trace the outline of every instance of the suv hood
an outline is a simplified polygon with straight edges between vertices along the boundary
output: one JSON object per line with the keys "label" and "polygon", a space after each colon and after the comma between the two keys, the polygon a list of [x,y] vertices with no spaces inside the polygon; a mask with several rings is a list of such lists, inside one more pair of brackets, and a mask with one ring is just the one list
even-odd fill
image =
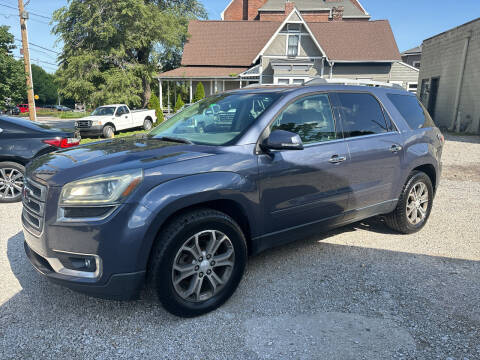
{"label": "suv hood", "polygon": [[27,175],[47,181],[52,186],[61,186],[70,181],[95,175],[136,168],[147,168],[208,156],[214,155],[211,147],[170,142],[143,136],[134,136],[97,142],[70,149],[47,154],[32,161],[27,169]]}

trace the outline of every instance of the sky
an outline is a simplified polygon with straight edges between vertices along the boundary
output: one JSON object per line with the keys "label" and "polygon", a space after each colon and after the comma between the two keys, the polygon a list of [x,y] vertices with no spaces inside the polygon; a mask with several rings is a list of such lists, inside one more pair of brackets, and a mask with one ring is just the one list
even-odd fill
{"label": "sky", "polygon": [[[455,1],[445,0],[359,0],[372,17],[372,20],[381,19],[389,20],[400,51],[404,51],[419,45],[425,39],[480,17],[480,0],[459,0]],[[30,46],[32,63],[42,66],[47,72],[54,72],[56,68],[56,52],[61,51],[61,43],[56,43],[56,37],[51,32],[50,18],[53,11],[58,8],[66,5],[67,0],[31,0],[26,8],[30,13],[28,24],[29,42],[43,47],[47,50],[34,46]],[[0,0],[0,25],[8,25],[16,39],[21,39],[17,6],[18,0]],[[210,19],[220,19],[221,13],[231,0],[201,0],[208,12]],[[14,53],[19,56],[18,48]]]}

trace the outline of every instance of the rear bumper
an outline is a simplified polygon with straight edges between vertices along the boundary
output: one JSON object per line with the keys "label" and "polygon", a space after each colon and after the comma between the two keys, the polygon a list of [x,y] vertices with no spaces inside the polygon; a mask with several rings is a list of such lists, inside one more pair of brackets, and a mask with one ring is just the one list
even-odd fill
{"label": "rear bumper", "polygon": [[41,274],[51,281],[58,284],[88,295],[101,298],[117,300],[132,300],[137,299],[145,281],[145,271],[141,271],[132,273],[127,273],[113,274],[104,284],[97,284],[91,279],[75,278],[55,272],[49,263],[48,260],[31,249],[25,241],[24,246],[26,254],[35,269]]}

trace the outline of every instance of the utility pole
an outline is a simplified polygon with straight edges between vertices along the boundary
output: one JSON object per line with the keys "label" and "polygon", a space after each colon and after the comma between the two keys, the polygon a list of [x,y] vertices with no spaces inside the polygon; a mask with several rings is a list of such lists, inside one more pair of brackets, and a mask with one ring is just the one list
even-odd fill
{"label": "utility pole", "polygon": [[24,65],[25,65],[26,81],[28,99],[29,111],[29,117],[31,121],[36,121],[36,112],[34,96],[33,88],[33,84],[30,60],[28,39],[27,28],[26,20],[28,19],[28,12],[25,11],[24,8],[23,0],[18,0],[18,4],[20,20],[22,43],[23,47]]}

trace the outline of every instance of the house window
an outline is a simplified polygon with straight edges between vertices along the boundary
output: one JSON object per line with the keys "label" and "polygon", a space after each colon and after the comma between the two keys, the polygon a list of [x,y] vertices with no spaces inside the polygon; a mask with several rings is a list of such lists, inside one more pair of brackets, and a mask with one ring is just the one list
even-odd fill
{"label": "house window", "polygon": [[294,57],[298,56],[298,52],[300,36],[298,35],[290,35],[292,34],[288,35],[288,43],[287,56],[292,57]]}
{"label": "house window", "polygon": [[413,66],[416,68],[420,69],[420,66],[421,62],[419,61],[413,61]]}
{"label": "house window", "polygon": [[419,83],[414,82],[410,82],[409,84],[408,82],[408,86],[407,90],[410,92],[415,93],[417,92],[418,84]]}

